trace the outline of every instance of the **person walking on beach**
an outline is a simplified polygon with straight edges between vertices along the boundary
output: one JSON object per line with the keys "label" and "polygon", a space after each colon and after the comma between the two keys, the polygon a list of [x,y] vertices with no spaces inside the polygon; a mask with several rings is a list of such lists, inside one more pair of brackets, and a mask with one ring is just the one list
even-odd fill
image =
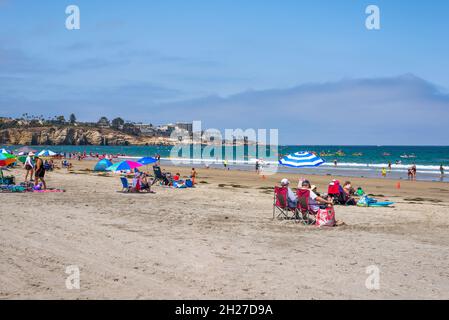
{"label": "person walking on beach", "polygon": [[415,164],[413,164],[408,170],[408,175],[409,179],[413,181],[414,180],[416,180],[417,168]]}
{"label": "person walking on beach", "polygon": [[444,168],[442,163],[440,166],[440,171],[441,177],[444,177]]}
{"label": "person walking on beach", "polygon": [[417,168],[415,164],[414,163],[412,167],[413,179],[416,180],[417,170]]}
{"label": "person walking on beach", "polygon": [[[226,171],[228,164],[228,163],[226,159],[223,161],[224,168]],[[229,168],[228,169],[229,171]]]}
{"label": "person walking on beach", "polygon": [[387,172],[386,168],[382,168],[382,171],[381,172],[383,177],[386,178]]}
{"label": "person walking on beach", "polygon": [[44,164],[42,160],[42,159],[37,156],[36,155],[35,162],[35,186],[38,186],[40,180],[42,183],[43,190],[47,189],[46,183],[44,179],[45,175],[45,171]]}
{"label": "person walking on beach", "polygon": [[408,173],[408,180],[412,180],[412,176],[413,176],[412,172],[412,168],[410,168],[412,167],[408,168],[407,175]]}
{"label": "person walking on beach", "polygon": [[257,174],[261,173],[260,172],[260,165],[259,160],[256,160],[255,169]]}
{"label": "person walking on beach", "polygon": [[391,161],[389,161],[388,164],[388,170],[391,171],[392,167]]}
{"label": "person walking on beach", "polygon": [[28,176],[30,173],[30,181],[33,181],[33,177],[34,169],[35,165],[33,161],[34,154],[33,152],[29,152],[28,156],[26,157],[25,164],[26,173],[25,178],[25,182],[28,182]]}
{"label": "person walking on beach", "polygon": [[334,162],[334,166],[337,166],[337,160],[335,158]]}

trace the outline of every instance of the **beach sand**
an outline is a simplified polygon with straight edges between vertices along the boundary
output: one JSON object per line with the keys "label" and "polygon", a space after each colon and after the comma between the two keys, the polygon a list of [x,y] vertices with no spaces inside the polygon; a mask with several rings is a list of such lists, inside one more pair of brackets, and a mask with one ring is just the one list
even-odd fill
{"label": "beach sand", "polygon": [[[449,299],[449,184],[442,183],[401,181],[401,189],[396,189],[396,180],[351,178],[354,187],[362,186],[364,190],[382,200],[387,199],[396,202],[393,208],[336,207],[337,219],[346,222],[345,226],[321,229],[313,226],[305,226],[289,221],[272,219],[273,186],[285,176],[296,186],[299,175],[276,175],[263,178],[252,172],[198,168],[197,187],[192,189],[176,189],[154,186],[155,194],[125,194],[116,192],[122,188],[118,176],[107,177],[80,169],[93,167],[93,162],[75,162],[75,171],[59,170],[47,174],[48,186],[66,189],[66,193],[42,194],[1,194],[0,235],[0,299],[7,299],[250,299]],[[80,290],[66,289],[66,267],[77,265],[80,271]],[[367,289],[367,266],[379,267],[379,290]],[[325,191],[332,176],[305,176],[321,191]],[[189,168],[166,168],[187,176]],[[19,181],[23,180],[23,169],[14,169]]]}

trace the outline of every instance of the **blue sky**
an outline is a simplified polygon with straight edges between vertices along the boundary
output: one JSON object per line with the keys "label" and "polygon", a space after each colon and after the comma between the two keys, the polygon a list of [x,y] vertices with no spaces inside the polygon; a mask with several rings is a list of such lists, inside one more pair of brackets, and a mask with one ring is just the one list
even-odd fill
{"label": "blue sky", "polygon": [[[297,144],[447,144],[447,127],[449,123],[449,2],[444,0],[426,1],[355,1],[350,0],[326,1],[251,0],[247,1],[107,1],[101,0],[79,1],[50,1],[0,0],[0,116],[15,116],[25,112],[50,116],[74,112],[80,120],[95,120],[104,115],[110,117],[121,116],[129,120],[158,123],[186,120],[202,120],[205,127],[230,128],[279,128],[281,143]],[[370,31],[365,28],[365,8],[370,4],[377,4],[381,11],[381,30]],[[65,7],[71,4],[79,5],[81,13],[81,30],[65,30]]]}

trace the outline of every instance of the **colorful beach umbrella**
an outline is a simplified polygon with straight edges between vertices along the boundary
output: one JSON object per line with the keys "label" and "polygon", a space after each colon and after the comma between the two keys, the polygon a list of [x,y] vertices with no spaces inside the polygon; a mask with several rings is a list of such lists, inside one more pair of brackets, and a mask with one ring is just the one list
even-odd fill
{"label": "colorful beach umbrella", "polygon": [[280,159],[279,162],[280,164],[285,166],[297,168],[312,167],[316,167],[321,165],[326,162],[325,161],[311,152],[306,152],[302,151],[304,152],[297,152],[293,154],[288,155]]}
{"label": "colorful beach umbrella", "polygon": [[121,171],[127,171],[132,170],[139,167],[143,166],[142,164],[138,162],[130,161],[126,160],[115,164],[105,169],[108,171],[112,171],[114,172]]}
{"label": "colorful beach umbrella", "polygon": [[5,166],[7,166],[15,162],[16,162],[16,157],[8,153],[0,153],[0,167]]}
{"label": "colorful beach umbrella", "polygon": [[50,150],[43,150],[41,151],[37,154],[37,156],[46,157],[50,157],[55,156],[58,154]]}
{"label": "colorful beach umbrella", "polygon": [[109,160],[107,159],[103,159],[99,161],[98,161],[94,168],[94,171],[106,171],[107,169],[108,168],[114,164]]}
{"label": "colorful beach umbrella", "polygon": [[137,162],[142,164],[143,165],[147,165],[157,162],[157,160],[155,158],[151,157],[144,157],[138,160],[137,161]]}

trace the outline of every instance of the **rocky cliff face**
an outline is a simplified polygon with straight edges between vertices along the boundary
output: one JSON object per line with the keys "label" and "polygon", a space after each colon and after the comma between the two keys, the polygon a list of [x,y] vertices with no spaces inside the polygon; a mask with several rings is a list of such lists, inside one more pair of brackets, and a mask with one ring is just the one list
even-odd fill
{"label": "rocky cliff face", "polygon": [[38,127],[34,128],[13,128],[0,130],[0,144],[7,145],[146,145],[172,145],[175,143],[168,138],[142,137],[132,136],[121,132],[110,129],[87,128],[73,127],[65,127],[61,128],[55,127]]}

